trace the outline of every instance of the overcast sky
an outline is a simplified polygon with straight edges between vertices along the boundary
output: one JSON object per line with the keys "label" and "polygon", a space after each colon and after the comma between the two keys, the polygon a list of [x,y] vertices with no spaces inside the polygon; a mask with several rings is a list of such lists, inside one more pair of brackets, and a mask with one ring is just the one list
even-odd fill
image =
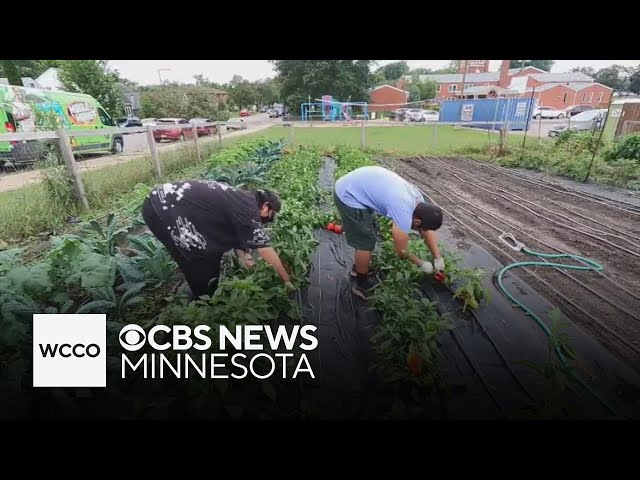
{"label": "overcast sky", "polygon": [[[173,82],[192,83],[194,75],[201,74],[213,81],[219,83],[225,83],[231,80],[235,73],[250,81],[254,81],[275,76],[272,64],[265,60],[109,60],[110,67],[118,70],[122,76],[140,84],[157,84],[160,80]],[[565,72],[575,67],[588,66],[598,69],[615,64],[627,66],[636,66],[640,64],[640,60],[556,60],[551,72]],[[450,60],[408,60],[408,64],[413,68],[422,67],[436,69],[448,66]],[[490,60],[490,71],[498,70],[501,60]],[[380,65],[398,60],[378,60]]]}

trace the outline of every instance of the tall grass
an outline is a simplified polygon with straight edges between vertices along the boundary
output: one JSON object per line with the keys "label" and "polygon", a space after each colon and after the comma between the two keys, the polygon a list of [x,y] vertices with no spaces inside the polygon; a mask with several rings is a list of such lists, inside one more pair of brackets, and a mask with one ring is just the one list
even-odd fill
{"label": "tall grass", "polygon": [[[82,211],[77,205],[73,196],[73,186],[69,182],[65,169],[52,162],[44,164],[41,171],[42,183],[26,186],[14,191],[0,193],[0,240],[11,244],[16,243],[43,232],[58,231],[68,228],[70,218],[79,217],[84,220],[102,215],[105,211],[124,206],[134,193],[135,185],[141,183],[151,185],[194,174],[201,165],[195,145],[188,143],[179,148],[168,151],[159,150],[162,167],[162,178],[156,180],[151,164],[150,156],[145,156],[96,170],[80,171],[90,207],[89,211]],[[255,135],[225,139],[221,147],[216,141],[200,144],[202,162],[205,162],[212,153],[240,141],[251,140]]]}

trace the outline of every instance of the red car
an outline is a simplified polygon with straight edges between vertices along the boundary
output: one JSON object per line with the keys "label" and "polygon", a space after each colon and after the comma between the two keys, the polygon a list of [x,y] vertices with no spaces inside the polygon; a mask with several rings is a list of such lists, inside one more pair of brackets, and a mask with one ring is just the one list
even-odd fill
{"label": "red car", "polygon": [[206,123],[215,123],[215,121],[207,118],[193,118],[188,122],[196,126],[198,136],[202,136],[213,135],[217,134],[217,130],[216,126],[212,125],[203,125]]}
{"label": "red car", "polygon": [[[153,135],[156,142],[160,142],[164,140],[176,141],[177,140],[185,140],[185,138],[193,138],[193,130],[190,124],[186,119],[178,118],[162,118],[157,120],[156,126],[167,125],[167,128],[157,129],[153,129]],[[188,127],[186,128],[171,128],[171,126],[177,126],[179,125]]]}
{"label": "red car", "polygon": [[242,109],[241,111],[240,109],[239,116],[242,117],[246,117],[250,116],[250,112],[246,109]]}

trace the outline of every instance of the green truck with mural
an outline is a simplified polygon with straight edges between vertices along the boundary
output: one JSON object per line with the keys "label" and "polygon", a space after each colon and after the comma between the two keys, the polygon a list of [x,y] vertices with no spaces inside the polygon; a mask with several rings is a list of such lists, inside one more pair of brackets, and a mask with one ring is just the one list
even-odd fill
{"label": "green truck with mural", "polygon": [[[7,85],[0,85],[0,134],[45,131],[49,131],[61,127],[71,132],[81,130],[96,130],[96,136],[69,137],[75,155],[119,153],[123,152],[124,142],[122,134],[101,133],[102,129],[116,127],[116,124],[96,99],[89,95],[60,91],[55,91]],[[0,169],[5,165],[26,165],[35,163],[58,141],[46,140],[44,141],[0,141]]]}

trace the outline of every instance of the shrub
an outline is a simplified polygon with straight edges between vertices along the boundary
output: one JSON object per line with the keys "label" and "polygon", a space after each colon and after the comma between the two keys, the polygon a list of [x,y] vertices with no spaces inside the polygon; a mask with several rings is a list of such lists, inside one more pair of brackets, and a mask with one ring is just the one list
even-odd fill
{"label": "shrub", "polygon": [[640,162],[640,134],[632,134],[617,138],[611,148],[604,152],[604,159],[608,162],[614,162],[618,160],[625,159],[633,160],[636,162]]}

